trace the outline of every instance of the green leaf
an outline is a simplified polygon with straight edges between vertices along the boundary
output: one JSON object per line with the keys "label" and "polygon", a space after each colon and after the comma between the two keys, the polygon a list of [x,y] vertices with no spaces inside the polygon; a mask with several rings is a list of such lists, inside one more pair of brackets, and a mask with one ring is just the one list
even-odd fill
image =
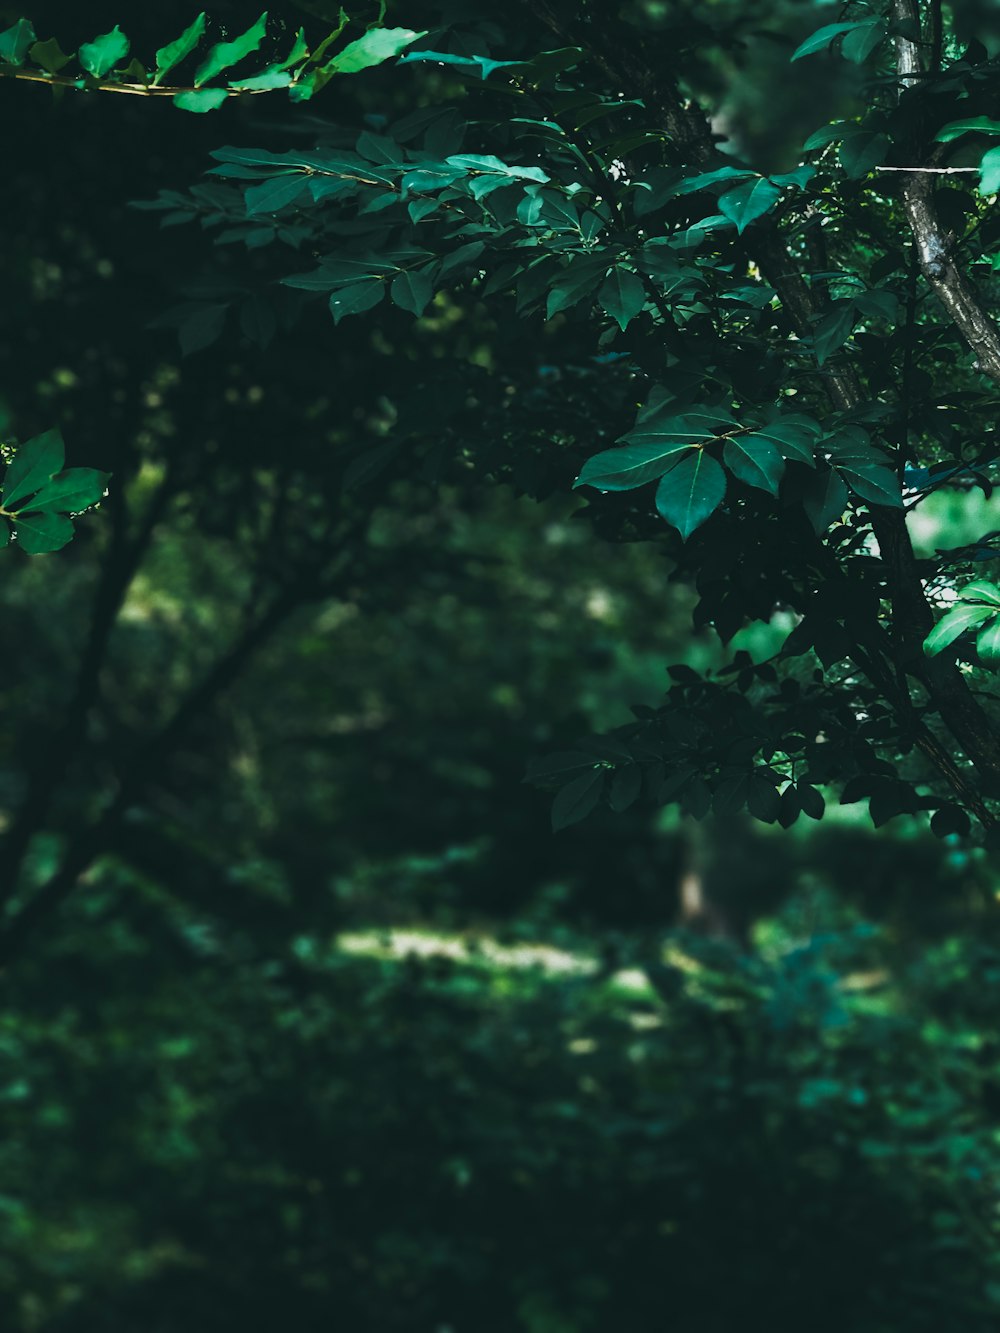
{"label": "green leaf", "polygon": [[780,481],[784,471],[784,460],[775,445],[759,434],[738,436],[727,441],[723,455],[725,463],[732,474],[745,483],[777,496]]}
{"label": "green leaf", "polygon": [[690,440],[665,440],[660,444],[630,445],[602,452],[587,460],[573,486],[590,485],[602,491],[621,491],[633,489],[661,477],[675,463],[677,454],[691,448]]}
{"label": "green leaf", "polygon": [[718,508],[725,496],[726,484],[725,473],[719,464],[701,449],[679,459],[663,477],[656,491],[655,504],[660,515],[681,533],[682,539],[686,540]]}
{"label": "green leaf", "polygon": [[263,213],[275,213],[288,206],[308,193],[308,178],[301,171],[270,178],[247,189],[244,197],[247,215],[252,217]]}
{"label": "green leaf", "polygon": [[204,61],[195,73],[193,82],[197,87],[208,81],[226,69],[234,65],[259,48],[266,34],[267,12],[266,10],[253,25],[233,41],[216,43],[208,52]]}
{"label": "green leaf", "polygon": [[0,62],[15,66],[21,66],[31,46],[37,39],[30,20],[20,17],[11,27],[0,33]]}
{"label": "green leaf", "polygon": [[1000,586],[988,580],[976,580],[964,586],[959,593],[959,598],[963,601],[974,601],[987,604],[1000,610]]}
{"label": "green leaf", "polygon": [[946,614],[932,629],[923,641],[924,652],[929,656],[934,656],[950,645],[969,629],[982,625],[995,617],[996,611],[993,607],[966,603],[959,603],[950,609]]}
{"label": "green leaf", "polygon": [[596,768],[583,774],[558,791],[552,804],[551,819],[553,831],[558,831],[582,820],[592,811],[599,801],[604,786],[604,769]]}
{"label": "green leaf", "polygon": [[62,470],[65,458],[64,444],[59,429],[52,429],[28,441],[19,448],[5,475],[2,493],[3,507],[10,511],[17,511],[21,504],[48,482],[54,475]]}
{"label": "green leaf", "polygon": [[240,92],[270,90],[288,87],[292,82],[292,74],[273,65],[258,74],[244,79],[230,81],[229,88]]}
{"label": "green leaf", "polygon": [[52,74],[57,73],[69,63],[73,57],[64,53],[56,39],[52,38],[43,41],[36,42],[30,49],[28,53],[30,59],[41,68]]}
{"label": "green leaf", "polygon": [[823,469],[807,479],[802,502],[807,515],[817,535],[821,535],[827,531],[833,522],[842,516],[848,505],[848,491],[844,482],[837,473],[830,469]]}
{"label": "green leaf", "polygon": [[781,196],[780,188],[764,177],[747,182],[720,196],[718,206],[721,212],[736,224],[738,233],[742,234],[748,225],[757,218],[765,214]]}
{"label": "green leaf", "polygon": [[204,33],[206,24],[206,15],[203,11],[178,38],[157,50],[155,59],[156,65],[156,73],[153,80],[154,85],[158,85],[166,73],[184,60],[195,49]]}
{"label": "green leaf", "polygon": [[283,60],[271,67],[282,70],[287,70],[298,64],[310,54],[304,28],[299,28],[288,56]]}
{"label": "green leaf", "polygon": [[10,543],[11,539],[11,527],[7,521],[0,521],[0,549],[7,547]]}
{"label": "green leaf", "polygon": [[204,113],[217,109],[227,100],[228,94],[226,88],[213,88],[181,91],[172,98],[173,104],[183,110],[196,113]]}
{"label": "green leaf", "polygon": [[73,525],[69,518],[61,514],[53,512],[27,513],[18,518],[16,526],[19,547],[27,554],[39,554],[54,551],[62,548],[72,539],[74,532]]}
{"label": "green leaf", "polygon": [[434,286],[429,267],[415,270],[406,270],[398,274],[391,283],[390,295],[394,304],[418,317],[422,316],[434,293]]}
{"label": "green leaf", "polygon": [[641,311],[645,303],[646,297],[644,286],[637,275],[620,267],[616,267],[608,276],[598,292],[598,300],[603,309],[616,321],[623,332],[628,325]]}
{"label": "green leaf", "polygon": [[981,193],[988,195],[1000,194],[1000,148],[993,148],[986,152],[980,162],[980,178],[978,188]]}
{"label": "green leaf", "polygon": [[993,620],[982,629],[977,636],[976,645],[979,656],[984,662],[995,663],[1000,663],[1000,616],[995,616]]}
{"label": "green leaf", "polygon": [[980,116],[958,120],[948,123],[937,132],[934,137],[934,142],[950,142],[964,134],[972,132],[996,136],[1000,136],[1000,122],[986,116]]}
{"label": "green leaf", "polygon": [[835,39],[843,34],[868,25],[870,20],[832,23],[824,26],[817,30],[802,42],[796,49],[789,60],[793,62],[805,56],[827,49]]}
{"label": "green leaf", "polygon": [[861,179],[884,161],[891,146],[891,142],[887,135],[882,133],[859,130],[846,136],[841,144],[839,155],[842,166],[850,179]]}
{"label": "green leaf", "polygon": [[103,78],[113,67],[116,63],[128,54],[130,46],[129,40],[116,25],[111,31],[95,38],[93,42],[81,45],[78,52],[79,64],[95,78]]}
{"label": "green leaf", "polygon": [[99,502],[103,496],[110,475],[92,468],[73,468],[56,475],[36,493],[30,504],[32,511],[46,510],[64,513],[78,513]]}
{"label": "green leaf", "polygon": [[389,59],[398,55],[408,46],[426,34],[426,30],[417,31],[406,28],[374,28],[349,44],[323,68],[341,74],[354,73],[378,65]]}
{"label": "green leaf", "polygon": [[386,285],[383,281],[375,279],[356,283],[333,292],[329,300],[329,307],[337,325],[342,318],[368,310],[379,304],[385,293]]}

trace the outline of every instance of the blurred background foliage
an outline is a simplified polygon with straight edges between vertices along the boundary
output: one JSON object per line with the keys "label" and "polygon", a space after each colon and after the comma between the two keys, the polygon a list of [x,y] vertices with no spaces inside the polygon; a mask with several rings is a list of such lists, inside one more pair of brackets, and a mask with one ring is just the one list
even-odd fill
{"label": "blurred background foliage", "polygon": [[[628,389],[571,347],[539,366],[534,343],[476,309],[447,308],[418,328],[388,316],[369,344],[316,318],[260,347],[238,328],[207,352],[183,358],[155,321],[185,281],[232,283],[227,258],[189,229],[159,231],[127,203],[197,179],[215,145],[309,135],[311,120],[385,113],[408,95],[382,71],[310,108],[232,104],[204,118],[116,97],[50,99],[28,86],[4,86],[7,314],[0,329],[0,419],[5,437],[24,439],[58,421],[76,460],[114,472],[112,498],[62,554],[29,562],[10,552],[0,590],[5,643],[0,724],[0,819],[8,830],[26,792],[46,790],[48,806],[29,843],[29,890],[91,833],[116,789],[132,793],[83,880],[6,963],[0,1026],[0,1326],[15,1333],[255,1333],[330,1329],[452,1333],[785,1329],[869,1333],[987,1333],[1000,1316],[996,872],[977,852],[933,839],[915,818],[872,833],[862,805],[791,833],[735,823],[692,830],[638,808],[552,837],[545,798],[521,782],[526,758],[621,721],[622,700],[655,701],[667,661],[720,661],[714,639],[690,634],[688,595],[652,544],[602,544],[546,482],[547,378],[578,372],[580,410],[595,420]],[[768,0],[689,3],[633,3],[636,21],[675,26],[691,45],[692,81],[724,97],[721,127],[763,164],[785,165],[803,136],[855,97],[843,62],[787,68],[787,51],[836,7]],[[421,366],[458,348],[463,414],[509,399],[514,427],[538,431],[538,458],[511,467],[500,442],[485,440],[482,466],[405,461],[381,499],[339,486],[343,455],[421,404]],[[71,44],[119,22],[149,50],[191,15],[174,2],[141,9],[90,0],[86,6],[35,5],[35,29]],[[253,5],[219,0],[214,16],[231,27],[257,17]],[[444,6],[415,4],[390,16],[419,28]],[[262,606],[278,608],[266,635],[240,640]],[[324,4],[300,4],[286,18],[320,27]],[[697,871],[710,912],[685,900],[683,885]],[[699,40],[700,24],[732,38],[724,52]],[[183,730],[170,723],[207,682]]]}

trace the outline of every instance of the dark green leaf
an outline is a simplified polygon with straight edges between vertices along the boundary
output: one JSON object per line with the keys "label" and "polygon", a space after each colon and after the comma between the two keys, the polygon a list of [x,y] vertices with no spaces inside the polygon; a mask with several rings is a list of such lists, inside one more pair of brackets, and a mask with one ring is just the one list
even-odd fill
{"label": "dark green leaf", "polygon": [[821,429],[812,418],[790,414],[757,429],[748,439],[762,439],[771,443],[782,457],[789,461],[800,462],[812,468],[816,465],[814,451]]}
{"label": "dark green leaf", "polygon": [[951,835],[966,836],[971,830],[971,822],[966,812],[956,805],[945,805],[938,809],[932,817],[930,824],[931,830],[936,837],[943,838]]}
{"label": "dark green leaf", "polygon": [[228,306],[224,304],[206,304],[190,312],[178,325],[178,337],[182,354],[186,356],[203,349],[216,341],[222,333]]}
{"label": "dark green leaf", "polygon": [[758,174],[747,168],[743,168],[727,165],[711,171],[702,173],[684,179],[678,183],[675,190],[676,194],[687,194],[707,188],[712,185],[724,181],[745,180]]}
{"label": "dark green leaf", "polygon": [[703,819],[709,812],[712,807],[712,793],[704,779],[697,774],[685,784],[681,796],[681,809],[683,813],[697,820]]}
{"label": "dark green leaf", "polygon": [[869,803],[869,813],[876,828],[881,827],[891,819],[905,813],[912,813],[914,806],[913,792],[909,787],[901,783],[888,783],[874,791]]}
{"label": "dark green leaf", "polygon": [[601,796],[604,784],[604,769],[596,768],[585,773],[559,790],[554,799],[551,814],[552,829],[558,831],[582,820],[595,808]]}
{"label": "dark green leaf", "polygon": [[778,817],[778,821],[781,827],[786,829],[792,826],[797,820],[801,811],[801,806],[794,785],[790,784],[781,795]]}
{"label": "dark green leaf", "polygon": [[607,272],[608,263],[607,256],[575,255],[552,284],[547,301],[546,317],[551,319],[555,314],[572,307],[593,293]]}
{"label": "dark green leaf", "polygon": [[860,24],[844,37],[841,50],[845,58],[853,63],[861,64],[876,50],[885,38],[887,30],[887,24],[881,20],[872,20]]}
{"label": "dark green leaf", "polygon": [[689,440],[672,440],[664,438],[661,443],[629,445],[605,451],[587,460],[573,486],[590,485],[605,491],[620,491],[632,489],[659,478],[673,465],[677,454],[691,448]]}
{"label": "dark green leaf", "polygon": [[715,814],[721,816],[737,815],[746,805],[751,788],[751,773],[745,773],[724,779],[716,788],[713,796],[712,807]]}
{"label": "dark green leaf", "polygon": [[781,196],[780,188],[764,177],[747,182],[719,197],[718,206],[723,215],[734,221],[740,235],[752,221],[765,214]]}
{"label": "dark green leaf", "polygon": [[795,61],[805,56],[827,49],[836,38],[857,28],[867,26],[870,20],[839,22],[825,25],[814,32],[799,45],[790,57],[791,61]]}
{"label": "dark green leaf", "polygon": [[61,549],[72,539],[74,530],[71,520],[64,515],[54,512],[26,513],[18,518],[16,528],[19,547],[27,554],[40,554]]}
{"label": "dark green leaf", "polygon": [[734,476],[747,484],[764,490],[777,496],[779,483],[784,471],[784,461],[774,444],[760,434],[736,436],[726,442],[723,455],[726,466]]}
{"label": "dark green leaf", "polygon": [[830,469],[821,469],[812,477],[808,478],[803,497],[803,506],[817,535],[823,535],[835,521],[841,517],[848,505],[848,491],[846,485],[837,473]]}
{"label": "dark green leaf", "polygon": [[386,284],[380,280],[369,280],[336,290],[330,297],[329,306],[335,322],[339,324],[341,318],[369,310],[378,304],[382,300],[386,290]]}
{"label": "dark green leaf", "polygon": [[422,316],[434,293],[434,286],[430,269],[426,268],[415,270],[406,270],[400,273],[393,279],[390,289],[391,298],[394,304],[418,317]]}
{"label": "dark green leaf", "polygon": [[617,266],[608,276],[598,292],[598,300],[603,309],[617,322],[623,332],[630,322],[641,312],[646,300],[645,290],[641,280],[636,274]]}
{"label": "dark green leaf", "polygon": [[799,782],[796,788],[799,802],[802,812],[814,820],[821,820],[825,810],[825,801],[820,791],[816,788],[806,783]]}
{"label": "dark green leaf", "polygon": [[815,328],[812,338],[813,349],[820,366],[845,343],[851,332],[855,317],[855,311],[852,301],[837,301],[829,312],[820,319]]}
{"label": "dark green leaf", "polygon": [[822,148],[833,142],[842,140],[845,135],[853,131],[854,127],[843,121],[839,121],[821,127],[806,139],[803,145],[803,151],[813,151],[818,148]]}
{"label": "dark green leaf", "polygon": [[773,780],[760,773],[755,773],[751,776],[747,796],[747,809],[754,818],[766,823],[773,823],[778,817],[781,805],[781,800]]}
{"label": "dark green leaf", "polygon": [[36,42],[31,47],[28,53],[29,57],[36,65],[50,73],[56,74],[69,63],[73,57],[64,53],[56,39],[51,38],[44,41]]}
{"label": "dark green leaf", "polygon": [[884,162],[892,143],[886,134],[859,130],[850,134],[842,141],[839,153],[841,163],[850,179],[861,179]]}
{"label": "dark green leaf", "polygon": [[857,465],[843,464],[838,461],[836,465],[838,471],[854,492],[870,504],[899,508],[903,507],[903,502],[899,477],[890,467],[871,464]]}
{"label": "dark green leaf", "polygon": [[99,502],[103,496],[110,474],[88,468],[74,468],[58,474],[41,487],[29,504],[32,510],[66,513],[78,513]]}
{"label": "dark green leaf", "polygon": [[267,213],[276,213],[303,198],[308,192],[308,178],[299,172],[272,177],[247,189],[244,197],[247,215],[251,217]]}
{"label": "dark green leaf", "polygon": [[678,530],[685,541],[718,507],[724,498],[726,485],[725,474],[721,466],[701,449],[683,456],[663,477],[657,489],[655,500],[657,510],[664,519]]}

